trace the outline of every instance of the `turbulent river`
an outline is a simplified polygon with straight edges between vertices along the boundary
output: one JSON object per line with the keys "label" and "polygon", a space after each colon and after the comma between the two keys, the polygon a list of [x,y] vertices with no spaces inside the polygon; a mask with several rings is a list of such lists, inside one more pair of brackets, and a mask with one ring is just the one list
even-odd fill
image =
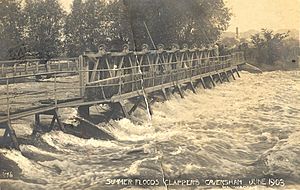
{"label": "turbulent river", "polygon": [[[259,74],[251,74],[243,71],[240,78],[233,82],[220,84],[216,88],[205,90],[198,87],[197,94],[187,91],[184,99],[174,94],[171,100],[163,103],[159,102],[153,105],[154,114],[151,123],[144,115],[138,125],[126,119],[122,119],[106,126],[107,130],[114,136],[115,140],[82,139],[59,131],[55,131],[41,135],[37,143],[21,144],[22,153],[12,150],[0,149],[1,165],[8,164],[7,168],[15,168],[10,171],[2,171],[0,183],[0,189],[26,189],[30,190],[51,189],[55,190],[62,189],[101,189],[210,189],[230,188],[245,189],[300,189],[300,71],[291,71],[287,72],[278,71]],[[15,124],[17,132],[32,125],[23,121]],[[75,109],[67,111],[70,122],[76,113]]]}

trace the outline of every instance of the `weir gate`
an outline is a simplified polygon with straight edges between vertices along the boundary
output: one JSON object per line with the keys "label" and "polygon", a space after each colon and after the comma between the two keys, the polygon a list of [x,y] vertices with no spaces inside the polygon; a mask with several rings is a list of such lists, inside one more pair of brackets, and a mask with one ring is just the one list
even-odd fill
{"label": "weir gate", "polygon": [[[195,87],[211,88],[218,83],[229,82],[231,78],[235,80],[235,75],[240,77],[238,70],[240,65],[245,63],[243,52],[237,52],[220,56],[217,48],[196,48],[188,49],[185,45],[181,50],[174,46],[170,49],[166,50],[160,45],[157,50],[149,50],[147,45],[144,45],[142,50],[137,52],[130,51],[126,44],[122,52],[107,52],[101,45],[98,52],[86,52],[78,58],[64,59],[53,59],[44,64],[39,64],[39,60],[5,61],[0,61],[0,129],[3,133],[0,143],[19,149],[19,145],[13,126],[12,121],[27,117],[34,116],[34,131],[39,131],[41,115],[49,115],[53,118],[47,130],[51,131],[55,126],[64,131],[64,125],[61,120],[59,109],[70,107],[78,108],[79,115],[88,116],[90,106],[101,104],[108,104],[114,112],[121,112],[125,118],[130,116],[140,104],[145,104],[152,115],[151,104],[155,101],[154,96],[160,96],[167,100],[170,93],[178,92],[183,99],[184,89],[188,88],[196,93]],[[133,103],[129,110],[125,103],[129,101]]]}

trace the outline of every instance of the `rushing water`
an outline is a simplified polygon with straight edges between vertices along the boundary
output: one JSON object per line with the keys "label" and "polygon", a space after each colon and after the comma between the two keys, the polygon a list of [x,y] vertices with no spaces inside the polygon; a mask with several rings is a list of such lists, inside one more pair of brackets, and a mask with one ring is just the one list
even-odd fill
{"label": "rushing water", "polygon": [[[0,179],[0,189],[130,189],[217,189],[221,187],[212,184],[220,184],[220,179],[226,187],[227,180],[235,180],[237,186],[239,178],[250,189],[265,189],[267,185],[271,189],[300,189],[300,71],[285,72],[277,71],[260,74],[241,73],[242,77],[233,82],[219,85],[214,89],[204,90],[199,87],[197,95],[186,91],[186,98],[182,99],[176,95],[169,101],[162,103],[156,103],[153,107],[154,115],[150,124],[146,117],[143,124],[134,124],[125,118],[106,127],[116,139],[110,141],[91,139],[83,139],[57,131],[41,135],[39,143],[21,145],[23,156],[20,152],[0,149],[1,157],[14,161],[22,171],[11,179]],[[185,181],[186,185],[173,185],[180,179]],[[23,128],[30,123],[23,122],[15,127]],[[69,119],[76,113],[73,109],[68,111]],[[106,185],[114,182],[124,183],[117,185]],[[251,183],[251,179],[255,179],[256,185]],[[116,179],[129,179],[120,182]],[[130,179],[134,185],[130,187]]]}

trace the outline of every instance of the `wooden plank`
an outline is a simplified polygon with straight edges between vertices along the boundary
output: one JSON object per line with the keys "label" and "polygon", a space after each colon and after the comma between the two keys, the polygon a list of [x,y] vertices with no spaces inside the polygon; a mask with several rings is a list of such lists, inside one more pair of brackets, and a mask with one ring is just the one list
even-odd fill
{"label": "wooden plank", "polygon": [[208,77],[215,88],[216,85],[211,75]]}
{"label": "wooden plank", "polygon": [[236,80],[235,76],[234,75],[232,70],[229,70],[230,73],[234,80]]}
{"label": "wooden plank", "polygon": [[122,112],[123,113],[125,118],[130,118],[130,116],[125,106],[125,104],[123,100],[121,100],[118,102]]}
{"label": "wooden plank", "polygon": [[218,75],[219,80],[222,85],[223,82],[222,78],[220,74],[220,73],[216,74]]}
{"label": "wooden plank", "polygon": [[165,88],[162,88],[161,91],[163,96],[166,101],[168,100],[168,98]]}
{"label": "wooden plank", "polygon": [[206,86],[204,81],[203,78],[200,78],[201,83],[204,89],[207,89],[207,86]]}
{"label": "wooden plank", "polygon": [[59,115],[58,109],[54,109],[54,115],[56,118],[56,120],[60,129],[60,130],[64,132],[65,130],[65,128],[61,120],[60,113]]}
{"label": "wooden plank", "polygon": [[134,105],[130,110],[128,113],[129,115],[133,115],[132,114],[138,107],[143,100],[142,96],[141,98],[140,96],[137,101]]}
{"label": "wooden plank", "polygon": [[177,83],[176,87],[182,99],[183,98],[184,98],[183,92],[180,85],[178,84]]}
{"label": "wooden plank", "polygon": [[95,78],[98,71],[96,70],[98,70],[98,66],[100,61],[100,59],[97,59],[96,63],[94,63],[94,65],[92,73],[90,78],[90,82],[96,81],[95,80]]}
{"label": "wooden plank", "polygon": [[228,83],[229,82],[230,82],[229,78],[227,74],[227,72],[223,72]]}
{"label": "wooden plank", "polygon": [[240,75],[237,68],[234,69],[240,79]]}
{"label": "wooden plank", "polygon": [[7,127],[6,131],[8,132],[9,137],[12,142],[13,149],[14,148],[18,150],[20,150],[18,140],[17,142],[17,137],[14,130],[11,125],[11,123],[9,120],[7,123]]}
{"label": "wooden plank", "polygon": [[57,117],[53,116],[51,121],[49,129],[50,131],[53,130],[55,123],[56,118]]}
{"label": "wooden plank", "polygon": [[191,89],[193,92],[194,93],[196,94],[196,90],[192,82],[190,82],[189,85]]}

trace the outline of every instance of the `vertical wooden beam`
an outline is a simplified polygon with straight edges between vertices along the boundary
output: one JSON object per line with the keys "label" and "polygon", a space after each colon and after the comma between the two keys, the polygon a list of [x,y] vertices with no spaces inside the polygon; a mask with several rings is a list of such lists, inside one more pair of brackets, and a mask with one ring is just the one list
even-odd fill
{"label": "vertical wooden beam", "polygon": [[84,57],[81,55],[79,58],[79,80],[80,92],[80,96],[83,97],[85,93],[85,89],[86,79],[87,72],[85,71],[86,67],[84,67]]}
{"label": "vertical wooden beam", "polygon": [[199,79],[204,89],[208,89],[207,88],[203,79],[204,78],[201,78]]}
{"label": "vertical wooden beam", "polygon": [[238,69],[235,69],[236,72],[239,78],[240,78],[240,73],[239,75]]}
{"label": "vertical wooden beam", "polygon": [[[144,97],[145,104],[149,104],[145,106],[148,106],[149,112],[151,116],[153,115],[152,104],[154,104],[155,100],[151,101],[149,97],[145,96]],[[147,99],[147,103],[146,101]]]}
{"label": "vertical wooden beam", "polygon": [[134,105],[130,110],[128,113],[129,115],[133,115],[132,114],[138,107],[142,101],[143,97],[141,97],[141,96],[137,98],[137,100]]}
{"label": "vertical wooden beam", "polygon": [[50,131],[53,130],[56,118],[54,115],[51,121],[51,123],[49,129]]}
{"label": "vertical wooden beam", "polygon": [[78,108],[78,112],[80,116],[84,118],[89,117],[90,113],[89,106],[79,106]]}
{"label": "vertical wooden beam", "polygon": [[14,130],[11,125],[11,121],[9,120],[6,124],[6,129],[3,137],[4,137],[5,140],[10,141],[11,145],[10,143],[10,147],[11,147],[17,150],[20,150],[18,140],[17,142],[17,138]]}
{"label": "vertical wooden beam", "polygon": [[35,114],[34,117],[34,127],[32,133],[32,135],[38,134],[37,133],[40,129],[40,114]]}
{"label": "vertical wooden beam", "polygon": [[234,80],[236,80],[235,76],[234,75],[232,70],[229,71]]}
{"label": "vertical wooden beam", "polygon": [[94,64],[93,70],[90,78],[90,82],[91,82],[95,81],[96,75],[98,71],[98,66],[100,62],[100,58],[98,58],[96,62]]}
{"label": "vertical wooden beam", "polygon": [[183,92],[180,85],[178,84],[177,83],[176,87],[182,99],[183,98],[184,98]]}
{"label": "vertical wooden beam", "polygon": [[168,99],[168,98],[165,88],[162,88],[161,91],[163,96],[166,102]]}
{"label": "vertical wooden beam", "polygon": [[1,67],[1,76],[4,77],[5,77],[4,70],[4,64],[2,64]]}
{"label": "vertical wooden beam", "polygon": [[60,113],[59,115],[58,109],[54,109],[54,115],[56,118],[56,120],[60,129],[60,130],[64,132],[65,130],[64,124],[62,123]]}
{"label": "vertical wooden beam", "polygon": [[222,77],[221,77],[220,73],[218,73],[218,77],[221,84],[223,83]]}
{"label": "vertical wooden beam", "polygon": [[196,90],[192,82],[193,81],[189,82],[189,85],[191,89],[193,92],[194,93],[196,94]]}
{"label": "vertical wooden beam", "polygon": [[209,78],[213,86],[215,87],[216,85],[211,75],[210,74]]}
{"label": "vertical wooden beam", "polygon": [[230,82],[229,78],[226,71],[225,70],[224,74],[227,81],[228,82]]}
{"label": "vertical wooden beam", "polygon": [[37,127],[41,126],[40,125],[40,114],[35,114],[35,121],[34,125]]}
{"label": "vertical wooden beam", "polygon": [[121,100],[118,102],[122,112],[125,118],[130,118],[129,112],[128,114],[126,107],[125,106],[125,104],[123,100],[122,100]]}

